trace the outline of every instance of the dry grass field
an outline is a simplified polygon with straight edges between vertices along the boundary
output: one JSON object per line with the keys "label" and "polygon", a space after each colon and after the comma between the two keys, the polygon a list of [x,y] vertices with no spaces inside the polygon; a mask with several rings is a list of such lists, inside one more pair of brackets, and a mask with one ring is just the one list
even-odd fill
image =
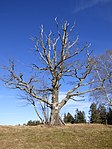
{"label": "dry grass field", "polygon": [[0,126],[0,149],[112,149],[112,126],[99,125],[83,124],[79,124],[75,125],[69,125],[62,127],[57,127],[51,128],[43,126],[44,127],[37,126],[33,127],[25,126]]}

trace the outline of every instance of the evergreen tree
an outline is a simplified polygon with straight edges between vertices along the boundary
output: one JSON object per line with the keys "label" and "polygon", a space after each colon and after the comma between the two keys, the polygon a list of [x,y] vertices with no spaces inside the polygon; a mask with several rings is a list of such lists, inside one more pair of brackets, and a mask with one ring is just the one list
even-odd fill
{"label": "evergreen tree", "polygon": [[68,112],[66,116],[66,114],[64,114],[64,122],[67,123],[74,123],[74,119],[72,115]]}
{"label": "evergreen tree", "polygon": [[104,106],[100,104],[98,108],[98,110],[100,114],[100,123],[102,124],[106,124],[107,122],[106,123],[107,119],[107,114],[105,106]]}
{"label": "evergreen tree", "polygon": [[79,111],[77,108],[76,110],[75,119],[75,123],[86,123],[86,120],[84,111]]}
{"label": "evergreen tree", "polygon": [[110,108],[109,107],[109,112],[107,114],[107,123],[110,125],[112,125],[112,109]]}
{"label": "evergreen tree", "polygon": [[35,121],[29,120],[26,125],[29,126],[35,126],[40,124],[40,121],[33,120]]}
{"label": "evergreen tree", "polygon": [[92,103],[90,107],[90,112],[89,110],[90,118],[90,123],[96,123],[107,124],[112,125],[112,110],[109,106],[109,108],[107,111],[106,107],[100,104],[97,108],[97,105],[94,103]]}
{"label": "evergreen tree", "polygon": [[66,124],[67,122],[67,115],[65,113],[64,116],[63,120]]}
{"label": "evergreen tree", "polygon": [[96,103],[92,103],[90,107],[90,112],[89,110],[90,118],[90,123],[100,123],[101,119],[100,118],[100,113],[98,109],[97,110],[97,106]]}

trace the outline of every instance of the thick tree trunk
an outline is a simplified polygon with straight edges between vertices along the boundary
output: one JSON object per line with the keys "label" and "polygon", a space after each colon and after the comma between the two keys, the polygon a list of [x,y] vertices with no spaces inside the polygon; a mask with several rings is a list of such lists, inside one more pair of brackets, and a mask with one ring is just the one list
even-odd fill
{"label": "thick tree trunk", "polygon": [[62,123],[60,119],[59,112],[59,110],[57,109],[53,109],[55,108],[51,109],[51,114],[50,121],[50,125],[55,126],[61,125]]}

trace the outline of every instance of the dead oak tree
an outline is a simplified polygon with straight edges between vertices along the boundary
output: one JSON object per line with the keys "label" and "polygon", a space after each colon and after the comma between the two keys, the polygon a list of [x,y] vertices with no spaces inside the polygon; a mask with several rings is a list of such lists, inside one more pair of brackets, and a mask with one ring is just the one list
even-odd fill
{"label": "dead oak tree", "polygon": [[[58,125],[62,124],[62,122],[59,115],[60,111],[64,105],[66,105],[69,100],[76,100],[75,97],[85,94],[100,88],[100,87],[95,88],[91,89],[89,89],[89,87],[84,88],[94,82],[88,82],[86,80],[91,71],[93,67],[93,62],[92,64],[91,57],[88,48],[89,48],[89,44],[87,44],[81,48],[78,47],[79,39],[77,35],[73,41],[72,41],[70,37],[71,33],[73,33],[74,28],[74,24],[71,28],[68,22],[67,21],[60,27],[58,21],[57,23],[57,19],[55,19],[56,25],[56,32],[55,36],[51,31],[48,35],[45,34],[43,25],[41,26],[39,38],[35,37],[33,40],[35,43],[35,50],[37,54],[38,60],[39,61],[41,61],[32,65],[34,66],[32,67],[35,72],[42,72],[46,79],[47,77],[48,83],[48,84],[40,87],[39,82],[43,79],[39,79],[40,77],[39,73],[36,74],[38,74],[38,79],[34,76],[29,79],[29,81],[25,81],[23,74],[16,74],[15,68],[13,62],[10,62],[10,67],[5,67],[3,68],[9,72],[9,76],[2,78],[2,82],[3,80],[7,86],[13,89],[18,89],[26,93],[36,101],[40,101],[45,104],[49,107],[50,111],[49,123],[52,125]],[[71,85],[67,85],[67,90],[65,97],[61,100],[59,100],[59,94],[61,90],[62,92],[62,86],[64,85],[66,89],[66,83],[70,82],[71,80],[72,84]],[[44,94],[50,94],[49,99],[45,98]],[[83,56],[84,58],[81,57]]]}

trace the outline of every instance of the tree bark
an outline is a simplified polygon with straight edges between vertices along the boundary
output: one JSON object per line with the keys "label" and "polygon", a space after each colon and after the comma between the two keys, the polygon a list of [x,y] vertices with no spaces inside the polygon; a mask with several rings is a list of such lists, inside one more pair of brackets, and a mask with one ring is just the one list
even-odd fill
{"label": "tree bark", "polygon": [[58,111],[57,107],[53,108],[51,110],[50,125],[55,126],[61,125],[63,123],[60,121],[59,110]]}

